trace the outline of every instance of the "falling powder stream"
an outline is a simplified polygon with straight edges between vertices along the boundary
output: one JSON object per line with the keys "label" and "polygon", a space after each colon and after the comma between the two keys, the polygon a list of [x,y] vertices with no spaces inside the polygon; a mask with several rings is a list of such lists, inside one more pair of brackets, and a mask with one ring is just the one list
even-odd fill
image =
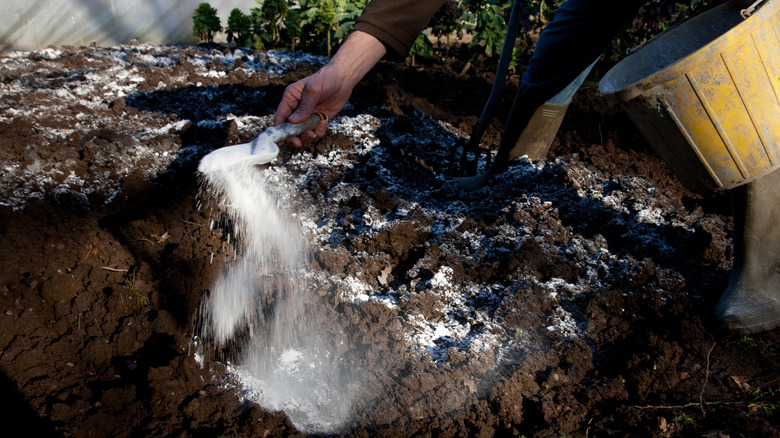
{"label": "falling powder stream", "polygon": [[255,165],[237,164],[223,171],[203,173],[203,187],[210,198],[216,199],[230,217],[238,244],[236,259],[228,263],[202,306],[202,334],[213,341],[216,349],[234,345],[238,353],[236,373],[252,400],[273,411],[283,410],[298,428],[305,431],[330,432],[337,430],[348,418],[352,409],[358,378],[346,369],[336,347],[344,342],[321,328],[315,314],[305,312],[303,297],[307,287],[306,275],[309,265],[305,242],[299,222],[279,206],[279,198],[271,194],[260,171]]}

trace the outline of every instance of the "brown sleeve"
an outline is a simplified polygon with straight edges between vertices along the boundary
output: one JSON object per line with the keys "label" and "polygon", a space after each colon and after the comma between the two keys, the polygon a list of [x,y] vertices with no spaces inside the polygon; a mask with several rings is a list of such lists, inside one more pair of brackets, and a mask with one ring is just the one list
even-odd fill
{"label": "brown sleeve", "polygon": [[379,39],[388,49],[388,56],[397,60],[405,59],[412,45],[418,36],[425,28],[432,15],[440,8],[445,0],[371,0],[366,6],[361,16],[357,19],[354,29],[365,32]]}

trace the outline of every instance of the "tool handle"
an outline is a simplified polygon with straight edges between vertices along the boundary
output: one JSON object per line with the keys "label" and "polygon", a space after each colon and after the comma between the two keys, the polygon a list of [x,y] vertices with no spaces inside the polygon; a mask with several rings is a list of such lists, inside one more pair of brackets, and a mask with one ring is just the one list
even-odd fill
{"label": "tool handle", "polygon": [[290,123],[286,123],[269,129],[265,132],[273,132],[273,138],[272,140],[274,143],[282,141],[292,137],[296,137],[307,131],[315,129],[318,123],[322,120],[328,121],[327,115],[323,112],[318,112],[313,114],[304,122],[296,124]]}

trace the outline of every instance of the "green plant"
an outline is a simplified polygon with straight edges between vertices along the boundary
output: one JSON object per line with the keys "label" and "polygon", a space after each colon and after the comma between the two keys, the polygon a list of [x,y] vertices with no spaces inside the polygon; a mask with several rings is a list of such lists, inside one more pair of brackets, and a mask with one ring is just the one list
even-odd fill
{"label": "green plant", "polygon": [[773,359],[777,357],[780,352],[780,346],[779,346],[771,341],[750,336],[743,336],[738,340],[738,344],[744,349],[758,354],[766,359]]}
{"label": "green plant", "polygon": [[509,65],[509,71],[513,74],[517,72],[518,68],[521,66],[522,60],[524,56],[523,52],[516,47],[514,47],[512,52],[512,56]]}
{"label": "green plant", "polygon": [[683,425],[695,425],[695,420],[689,416],[685,414],[681,414],[673,418],[673,422],[674,421]]}
{"label": "green plant", "polygon": [[625,29],[618,33],[614,40],[611,48],[605,53],[605,57],[613,61],[617,61],[629,54],[637,47],[646,42],[653,37],[674,25],[694,16],[724,1],[718,0],[655,0],[645,4],[640,10],[635,20]]}
{"label": "green plant", "polygon": [[217,14],[217,10],[207,3],[201,3],[195,10],[192,18],[193,20],[193,35],[197,36],[203,41],[210,43],[212,43],[216,33],[222,31],[222,27],[219,18]]}
{"label": "green plant", "polygon": [[258,50],[279,48],[281,40],[280,29],[288,11],[288,6],[286,0],[255,0],[261,6],[250,9],[250,19],[252,27],[253,37],[253,47]]}
{"label": "green plant", "polygon": [[[82,316],[83,312],[80,312],[77,317],[77,321],[76,330],[80,332],[81,332],[82,327],[81,326]],[[75,334],[72,340],[75,342],[79,340],[83,337],[83,333],[84,332]]]}
{"label": "green plant", "polygon": [[324,50],[330,58],[333,49],[349,34],[354,27],[354,23],[367,2],[367,0],[315,0],[311,0],[302,5],[302,26],[311,39],[317,41],[324,41]]}
{"label": "green plant", "polygon": [[512,7],[512,2],[508,0],[491,0],[486,2],[477,0],[464,0],[463,4],[471,14],[469,18],[473,16],[476,24],[467,27],[474,36],[473,43],[481,46],[487,56],[491,57],[499,54],[504,43],[504,38],[506,35],[506,23],[509,18],[509,11]]}
{"label": "green plant", "polygon": [[432,17],[428,24],[431,29],[431,34],[437,37],[440,43],[443,36],[446,41],[445,59],[449,58],[449,52],[451,45],[451,38],[453,34],[461,35],[464,28],[463,18],[464,10],[456,0],[446,0],[441,7]]}
{"label": "green plant", "polygon": [[226,28],[225,27],[227,41],[230,43],[235,43],[238,45],[246,45],[250,40],[252,33],[252,24],[250,16],[246,15],[237,8],[234,8],[229,15]]}
{"label": "green plant", "polygon": [[291,50],[293,53],[295,50],[296,40],[302,36],[302,19],[298,9],[289,9],[284,20],[284,26],[282,32],[282,40],[289,41]]}
{"label": "green plant", "polygon": [[[334,48],[340,44],[354,28],[354,24],[369,0],[256,0],[258,7],[251,9],[248,16],[234,8],[228,19],[226,30],[228,42],[239,44],[251,44],[254,49],[275,49],[287,47],[294,51],[299,46],[305,50],[330,56]],[[506,33],[506,25],[512,5],[512,0],[445,0],[444,5],[431,19],[426,34],[439,39],[438,50],[444,50],[443,58],[448,59],[453,36],[468,33],[473,37],[469,46],[472,56],[468,64],[488,66],[492,61],[475,61],[480,57],[494,58],[500,53]],[[653,0],[646,3],[639,11],[637,19],[617,35],[604,57],[611,62],[618,61],[634,48],[671,26],[722,2],[724,0]],[[510,66],[516,72],[530,57],[537,37],[565,0],[519,0],[520,4],[520,30]],[[216,10],[207,3],[200,3],[193,16],[193,33],[205,41],[212,42],[216,33],[222,30]],[[436,49],[425,35],[417,39],[410,53],[412,64],[417,56],[431,56]],[[442,49],[442,39],[447,43]]]}
{"label": "green plant", "polygon": [[150,300],[148,296],[149,295],[144,295],[139,292],[136,292],[136,298],[141,306],[146,306],[150,304]]}
{"label": "green plant", "polygon": [[355,22],[362,12],[368,0],[339,0],[335,3],[336,13],[336,19],[338,26],[333,33],[333,37],[339,43],[344,40],[353,29]]}
{"label": "green plant", "polygon": [[257,50],[264,50],[271,40],[265,29],[264,20],[262,17],[262,12],[260,8],[252,8],[250,11],[250,18],[252,31],[251,44],[252,47]]}
{"label": "green plant", "polygon": [[136,273],[133,271],[132,273],[128,273],[124,275],[124,283],[130,293],[133,294],[141,306],[145,306],[150,304],[150,300],[148,296],[143,294],[142,295],[143,287],[138,287],[136,280]]}
{"label": "green plant", "polygon": [[557,9],[564,1],[562,0],[539,0],[538,3],[538,20],[540,24],[546,25],[554,16]]}
{"label": "green plant", "polygon": [[747,410],[736,415],[739,417],[749,417],[759,415],[770,417],[774,416],[777,409],[780,408],[780,385],[775,381],[769,385],[765,385],[754,388],[747,387],[751,398],[747,403]]}
{"label": "green plant", "polygon": [[777,389],[767,388],[757,388],[750,393],[754,398],[752,402],[748,406],[752,414],[753,413],[760,412],[769,417],[773,416],[776,409],[780,408],[780,385]]}
{"label": "green plant", "polygon": [[262,4],[261,9],[261,14],[263,19],[266,20],[266,24],[270,30],[271,36],[271,43],[273,47],[277,47],[281,40],[280,34],[279,30],[288,11],[288,6],[286,0],[256,0],[257,2]]}
{"label": "green plant", "polygon": [[317,16],[319,19],[322,27],[326,36],[326,42],[327,56],[330,57],[332,48],[331,41],[331,32],[338,29],[338,22],[336,18],[336,11],[335,6],[332,0],[320,0]]}
{"label": "green plant", "polygon": [[673,429],[674,433],[679,434],[683,432],[686,428],[695,427],[696,423],[694,419],[686,414],[683,413],[672,418],[673,424]]}
{"label": "green plant", "polygon": [[416,56],[421,56],[430,59],[433,54],[433,45],[429,38],[422,32],[415,41],[412,46],[409,53],[411,65],[415,65]]}

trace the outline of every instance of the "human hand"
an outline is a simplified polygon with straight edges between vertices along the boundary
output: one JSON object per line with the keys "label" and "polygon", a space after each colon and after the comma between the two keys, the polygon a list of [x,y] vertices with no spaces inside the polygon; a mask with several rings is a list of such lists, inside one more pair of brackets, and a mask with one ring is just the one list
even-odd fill
{"label": "human hand", "polygon": [[[287,122],[294,123],[300,123],[306,120],[315,112],[324,112],[329,119],[336,115],[346,104],[354,87],[346,84],[337,67],[327,65],[316,73],[298,81],[288,86],[276,111],[273,124],[277,126]],[[286,142],[293,146],[299,146],[303,143],[308,142],[319,136],[324,135],[327,128],[327,119],[320,122],[313,131],[306,131],[298,137],[289,138]]]}
{"label": "human hand", "polygon": [[[308,119],[311,114],[318,111],[324,112],[330,120],[346,105],[354,88],[363,76],[386,54],[386,49],[380,40],[366,32],[354,31],[339,49],[329,63],[317,72],[288,86],[278,107],[274,119],[274,125],[277,126],[287,122],[300,123]],[[294,146],[300,146],[303,142],[310,141],[317,136],[323,136],[327,128],[327,122],[322,120],[313,131],[307,131],[299,136],[288,139],[287,143]]]}

